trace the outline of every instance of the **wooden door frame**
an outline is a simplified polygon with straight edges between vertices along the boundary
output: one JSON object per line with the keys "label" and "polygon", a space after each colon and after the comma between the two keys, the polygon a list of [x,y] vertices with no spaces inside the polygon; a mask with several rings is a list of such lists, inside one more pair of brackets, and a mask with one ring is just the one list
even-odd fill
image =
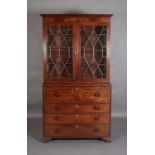
{"label": "wooden door frame", "polygon": [[98,78],[93,78],[95,79],[87,78],[81,79],[80,76],[81,62],[80,62],[81,60],[81,56],[80,58],[81,54],[81,36],[79,39],[79,46],[78,50],[79,54],[78,53],[79,59],[78,64],[76,65],[80,66],[78,68],[79,70],[78,71],[79,75],[78,73],[78,78],[77,78],[79,81],[80,82],[88,83],[93,82],[98,82],[105,83],[110,81],[110,17],[103,17],[101,21],[101,18],[97,17],[96,17],[92,23],[91,19],[87,18],[81,18],[83,19],[79,21],[79,30],[81,26],[87,26],[91,25],[96,26],[105,26],[103,25],[107,26],[107,32],[106,47],[107,47],[106,50],[106,77],[105,79],[101,78],[102,79]]}
{"label": "wooden door frame", "polygon": [[[75,34],[75,26],[76,24],[72,22],[66,21],[68,22],[58,21],[52,22],[49,20],[47,20],[51,18],[45,19],[48,17],[43,17],[43,33],[42,37],[43,45],[43,78],[44,82],[50,83],[53,82],[62,82],[60,81],[66,82],[75,81],[76,77],[76,70],[75,72],[76,64],[75,48],[74,41],[76,37]],[[54,79],[47,78],[47,32],[46,34],[47,30],[47,26],[52,24],[53,25],[67,25],[72,26],[72,33],[73,31],[72,36],[72,61],[73,59],[72,67],[72,71],[73,75],[72,78],[68,79],[70,78]]]}

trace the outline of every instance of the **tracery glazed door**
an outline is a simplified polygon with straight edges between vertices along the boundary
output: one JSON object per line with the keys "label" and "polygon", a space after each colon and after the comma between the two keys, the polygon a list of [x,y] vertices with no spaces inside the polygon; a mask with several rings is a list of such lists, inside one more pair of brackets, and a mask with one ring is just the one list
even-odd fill
{"label": "tracery glazed door", "polygon": [[[44,78],[45,82],[63,82],[61,81],[65,82],[74,81],[75,79],[76,58],[75,55],[75,46],[74,42],[75,34],[75,26],[74,22],[56,21],[52,22],[51,19],[45,18],[43,28],[43,41],[44,45],[43,49],[44,53],[43,57],[44,71]],[[53,19],[56,20],[56,19],[57,18]]]}
{"label": "tracery glazed door", "polygon": [[110,29],[109,25],[110,25],[109,21],[111,20],[104,18],[103,21],[103,23],[101,19],[101,22],[96,21],[92,22],[91,20],[90,24],[88,19],[87,22],[81,22],[79,27],[80,35],[80,50],[79,48],[80,54],[80,70],[79,79],[82,81],[100,81],[104,82],[109,81],[109,67],[110,62],[109,57],[109,39],[110,33],[109,35]]}

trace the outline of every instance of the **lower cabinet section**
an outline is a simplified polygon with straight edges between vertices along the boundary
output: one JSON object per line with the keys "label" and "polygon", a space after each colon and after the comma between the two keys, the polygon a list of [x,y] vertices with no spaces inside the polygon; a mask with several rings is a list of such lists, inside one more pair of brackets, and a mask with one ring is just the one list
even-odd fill
{"label": "lower cabinet section", "polygon": [[107,142],[111,142],[111,135],[110,137],[111,128],[111,85],[95,86],[88,85],[86,86],[68,86],[44,85],[43,90],[43,132],[44,140],[47,141],[53,138],[101,138]]}
{"label": "lower cabinet section", "polygon": [[51,125],[47,124],[49,125],[44,125],[44,135],[45,137],[58,138],[86,138],[95,137],[93,138],[100,137],[108,137],[110,135],[109,131],[109,126],[108,124],[102,125],[77,125],[79,124],[73,125]]}

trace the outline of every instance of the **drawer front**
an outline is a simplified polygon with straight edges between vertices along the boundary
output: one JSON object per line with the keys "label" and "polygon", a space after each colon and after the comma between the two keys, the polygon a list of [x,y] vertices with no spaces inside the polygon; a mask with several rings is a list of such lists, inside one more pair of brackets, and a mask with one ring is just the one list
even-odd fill
{"label": "drawer front", "polygon": [[50,104],[54,102],[57,103],[61,102],[62,103],[68,103],[66,102],[71,101],[75,103],[82,102],[92,102],[90,103],[97,102],[95,103],[104,102],[110,102],[111,96],[111,88],[109,87],[53,87],[48,86],[44,87],[44,100],[45,104]]}
{"label": "drawer front", "polygon": [[44,123],[47,124],[103,124],[103,123],[105,124],[110,122],[110,114],[81,114],[75,113],[77,114],[65,114],[67,115],[63,114],[44,114]]}
{"label": "drawer front", "polygon": [[93,125],[88,126],[87,124],[87,126],[81,125],[45,125],[44,128],[44,136],[53,137],[75,137],[73,138],[80,137],[98,137],[109,136],[109,126],[107,125],[97,125],[91,126]]}
{"label": "drawer front", "polygon": [[80,100],[84,101],[88,101],[101,102],[109,102],[111,98],[111,91],[110,87],[85,87],[83,88],[78,88],[77,90]]}
{"label": "drawer front", "polygon": [[74,100],[74,89],[71,87],[45,87],[44,90],[44,99],[46,102],[50,102],[54,101],[57,102],[70,101]]}
{"label": "drawer front", "polygon": [[109,113],[110,111],[110,105],[109,103],[105,104],[71,104],[67,103],[69,104],[56,104],[44,105],[44,111],[46,114],[49,113]]}

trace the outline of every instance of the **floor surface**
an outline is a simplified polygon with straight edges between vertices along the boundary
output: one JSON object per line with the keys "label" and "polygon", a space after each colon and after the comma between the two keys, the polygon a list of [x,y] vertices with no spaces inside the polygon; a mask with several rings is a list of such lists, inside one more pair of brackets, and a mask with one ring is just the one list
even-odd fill
{"label": "floor surface", "polygon": [[112,118],[112,142],[110,143],[106,143],[103,141],[94,139],[80,140],[55,140],[51,141],[48,143],[42,143],[42,122],[41,118],[28,118],[28,137],[27,141],[28,145],[28,155],[88,155],[126,155],[127,149],[126,123],[126,118]]}

